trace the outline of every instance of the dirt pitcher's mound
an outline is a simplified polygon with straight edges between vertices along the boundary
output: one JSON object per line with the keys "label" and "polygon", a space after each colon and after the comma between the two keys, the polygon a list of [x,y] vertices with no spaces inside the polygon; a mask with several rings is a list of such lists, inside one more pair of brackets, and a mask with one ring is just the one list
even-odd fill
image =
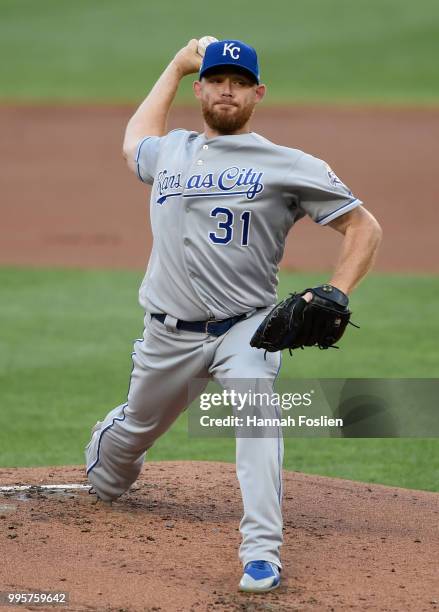
{"label": "dirt pitcher's mound", "polygon": [[[285,530],[283,583],[280,589],[267,595],[248,595],[237,591],[241,570],[237,557],[241,501],[233,465],[205,462],[146,463],[142,476],[135,487],[110,508],[94,501],[86,491],[56,492],[37,490],[0,494],[0,533],[2,554],[1,591],[62,591],[70,593],[69,610],[170,611],[238,610],[267,611],[347,610],[428,611],[439,608],[438,553],[439,494],[414,491],[285,472],[284,507]],[[2,485],[86,483],[81,467],[66,468],[38,468],[2,470]]]}

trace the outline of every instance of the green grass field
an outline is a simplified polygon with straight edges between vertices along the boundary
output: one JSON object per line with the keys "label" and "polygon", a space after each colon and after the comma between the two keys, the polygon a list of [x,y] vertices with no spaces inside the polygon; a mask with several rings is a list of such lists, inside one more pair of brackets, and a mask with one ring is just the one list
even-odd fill
{"label": "green grass field", "polygon": [[[209,34],[222,38],[240,38],[255,46],[260,54],[263,79],[271,89],[267,102],[312,101],[403,103],[437,103],[439,99],[437,58],[439,54],[439,3],[435,0],[421,0],[415,3],[405,0],[309,0],[302,2],[291,0],[243,0],[239,3],[224,0],[218,5],[201,4],[196,0],[179,3],[170,0],[154,3],[135,0],[95,2],[86,0],[0,0],[0,95],[2,100],[45,101],[97,100],[104,101],[130,101],[141,99],[175,52],[191,38]],[[190,78],[180,93],[180,101],[191,101]]]}
{"label": "green grass field", "polygon": [[[175,51],[190,38],[212,33],[219,38],[241,38],[258,48],[263,79],[269,87],[267,103],[324,102],[404,104],[438,104],[439,4],[436,0],[331,0],[275,0],[222,1],[220,5],[202,5],[194,0],[182,3],[166,0],[155,4],[136,0],[93,2],[86,0],[0,0],[0,102],[131,102],[142,99]],[[138,272],[0,269],[2,296],[0,307],[0,466],[22,466],[81,463],[90,425],[125,398],[130,370],[132,341],[142,333],[142,313],[137,303]],[[356,377],[439,377],[436,340],[439,335],[439,279],[433,277],[373,276],[354,295],[352,306],[361,330],[349,329],[340,351],[303,351],[291,359],[285,354],[283,378]],[[290,439],[286,441],[285,468],[429,490],[439,490],[439,441],[414,439]],[[150,452],[150,459],[198,459],[234,461],[234,440],[189,439],[184,415]],[[280,294],[328,279],[318,275],[282,275]],[[176,101],[192,101],[191,79],[186,79]]]}
{"label": "green grass field", "polygon": [[[58,465],[83,463],[82,449],[87,441],[90,426],[111,408],[125,400],[131,364],[132,341],[143,333],[142,312],[137,303],[137,288],[142,275],[134,272],[55,270],[0,269],[2,296],[0,307],[0,384],[2,409],[0,419],[0,466]],[[361,330],[348,329],[341,351],[302,351],[290,359],[285,353],[281,375],[285,378],[302,377],[438,377],[436,340],[439,335],[439,278],[424,276],[409,277],[372,275],[368,278],[353,296],[352,307]],[[287,469],[430,490],[439,490],[439,441],[416,439],[287,439],[284,465]],[[188,438],[186,420],[184,415],[150,452],[150,460],[192,459],[234,461],[234,440]],[[327,279],[321,275],[290,275],[282,273],[280,294]]]}

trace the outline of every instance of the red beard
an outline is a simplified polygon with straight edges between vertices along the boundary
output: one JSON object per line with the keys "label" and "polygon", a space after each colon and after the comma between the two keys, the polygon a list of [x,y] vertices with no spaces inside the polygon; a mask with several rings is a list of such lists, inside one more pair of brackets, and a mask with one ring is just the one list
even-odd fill
{"label": "red beard", "polygon": [[254,110],[254,104],[249,104],[239,109],[240,108],[234,106],[232,112],[223,111],[218,109],[218,105],[209,106],[207,102],[202,101],[202,112],[205,121],[210,128],[224,135],[232,134],[240,130],[248,121],[252,115]]}

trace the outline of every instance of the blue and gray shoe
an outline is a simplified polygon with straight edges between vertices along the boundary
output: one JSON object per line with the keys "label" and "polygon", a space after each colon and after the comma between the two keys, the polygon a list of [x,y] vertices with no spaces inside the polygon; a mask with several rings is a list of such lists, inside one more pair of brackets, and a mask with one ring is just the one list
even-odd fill
{"label": "blue and gray shoe", "polygon": [[252,561],[246,564],[242,578],[239,585],[241,591],[258,593],[267,592],[276,589],[280,584],[280,570],[276,564],[262,560]]}

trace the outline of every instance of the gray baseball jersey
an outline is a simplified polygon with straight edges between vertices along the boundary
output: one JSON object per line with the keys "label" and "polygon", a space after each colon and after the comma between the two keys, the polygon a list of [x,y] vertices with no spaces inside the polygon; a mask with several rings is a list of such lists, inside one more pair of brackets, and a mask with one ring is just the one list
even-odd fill
{"label": "gray baseball jersey", "polygon": [[154,242],[148,269],[140,290],[140,303],[148,312],[163,312],[184,320],[222,319],[275,303],[278,265],[282,257],[286,236],[293,225],[306,214],[322,226],[361,204],[325,162],[299,150],[277,145],[255,133],[219,136],[208,140],[204,134],[178,129],[162,137],[146,137],[139,144],[136,157],[138,177],[152,186],[150,213]]}

